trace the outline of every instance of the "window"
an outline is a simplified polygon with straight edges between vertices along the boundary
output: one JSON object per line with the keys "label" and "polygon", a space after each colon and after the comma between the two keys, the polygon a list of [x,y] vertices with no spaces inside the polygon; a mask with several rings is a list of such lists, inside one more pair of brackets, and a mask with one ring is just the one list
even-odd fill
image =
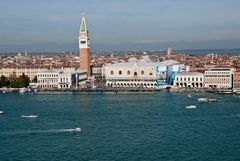
{"label": "window", "polygon": [[144,71],[141,71],[141,74],[144,75]]}
{"label": "window", "polygon": [[154,75],[152,74],[154,73],[149,73],[150,76]]}
{"label": "window", "polygon": [[122,75],[122,71],[120,69],[119,74],[120,75]]}
{"label": "window", "polygon": [[111,75],[115,74],[113,73],[115,72],[111,71]]}
{"label": "window", "polygon": [[127,71],[127,74],[130,75],[130,71]]}
{"label": "window", "polygon": [[134,72],[134,76],[137,76],[137,72]]}

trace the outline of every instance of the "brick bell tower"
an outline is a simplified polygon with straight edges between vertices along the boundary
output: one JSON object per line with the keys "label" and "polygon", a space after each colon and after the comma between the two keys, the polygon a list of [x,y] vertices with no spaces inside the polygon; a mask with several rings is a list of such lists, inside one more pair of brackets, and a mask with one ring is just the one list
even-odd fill
{"label": "brick bell tower", "polygon": [[87,73],[88,79],[91,75],[90,60],[90,44],[89,33],[86,26],[86,20],[84,14],[83,14],[81,23],[80,27],[79,36],[79,44],[80,60],[80,69],[85,70]]}

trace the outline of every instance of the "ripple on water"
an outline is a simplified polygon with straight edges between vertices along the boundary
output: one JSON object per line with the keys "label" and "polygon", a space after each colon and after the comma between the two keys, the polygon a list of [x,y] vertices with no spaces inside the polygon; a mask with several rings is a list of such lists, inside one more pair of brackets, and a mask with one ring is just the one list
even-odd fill
{"label": "ripple on water", "polygon": [[[0,158],[4,160],[47,160],[240,160],[240,120],[240,101],[239,97],[207,94],[197,94],[191,93],[191,99],[185,94],[162,92],[152,95],[78,95],[74,94],[66,95],[40,95],[26,94],[22,95],[14,94],[7,94],[0,98],[0,109],[6,113],[0,117],[0,141],[1,149]],[[196,99],[202,97],[218,98],[219,102],[208,104],[199,104]],[[23,114],[35,114],[40,116],[35,120],[19,118]],[[70,127],[81,127],[82,132],[70,132]],[[184,107],[191,104],[196,105],[197,109],[189,110]]]}

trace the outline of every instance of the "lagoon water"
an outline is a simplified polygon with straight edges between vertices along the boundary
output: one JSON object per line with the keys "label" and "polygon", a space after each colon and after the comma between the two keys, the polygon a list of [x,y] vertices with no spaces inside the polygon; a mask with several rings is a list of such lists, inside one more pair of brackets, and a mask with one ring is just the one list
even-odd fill
{"label": "lagoon water", "polygon": [[[8,94],[0,94],[0,110],[5,111],[4,115],[0,115],[0,161],[11,160],[37,161],[54,160],[153,160],[221,160],[225,161],[236,160],[240,160],[240,98],[237,96],[231,96],[208,94],[192,94],[190,99],[187,93],[172,93],[164,91],[156,94],[146,95],[116,95],[98,94],[86,95],[61,93],[57,95],[45,94],[40,95],[32,94],[25,94],[21,95],[16,93]],[[196,101],[200,97],[206,97],[217,98],[218,102],[207,104],[201,104]],[[40,115],[36,118],[21,118],[20,115]],[[186,109],[185,105],[196,105],[197,109]],[[81,132],[70,132],[69,129],[73,129],[78,127],[81,128]]]}

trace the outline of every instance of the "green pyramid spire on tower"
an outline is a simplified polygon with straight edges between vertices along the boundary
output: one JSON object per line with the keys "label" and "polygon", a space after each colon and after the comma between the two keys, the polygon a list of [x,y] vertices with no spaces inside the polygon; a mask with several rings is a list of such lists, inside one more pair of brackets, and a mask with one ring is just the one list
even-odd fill
{"label": "green pyramid spire on tower", "polygon": [[83,14],[83,16],[80,28],[80,32],[87,32],[86,23],[85,16]]}

